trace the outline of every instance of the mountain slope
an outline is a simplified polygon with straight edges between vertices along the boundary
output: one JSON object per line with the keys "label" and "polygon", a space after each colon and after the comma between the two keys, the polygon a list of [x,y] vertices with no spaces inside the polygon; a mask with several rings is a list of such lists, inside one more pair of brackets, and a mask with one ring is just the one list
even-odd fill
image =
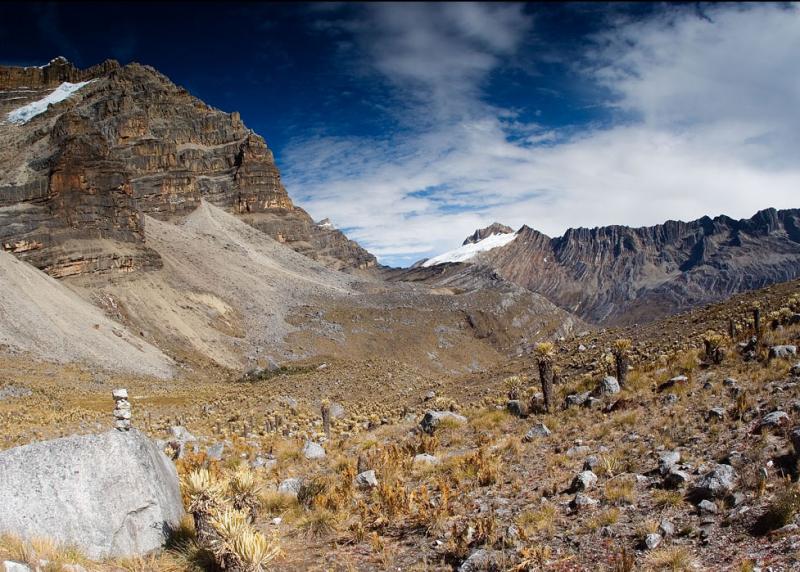
{"label": "mountain slope", "polygon": [[[41,68],[0,68],[0,245],[56,277],[92,272],[151,270],[161,266],[157,256],[145,243],[145,215],[164,220],[190,213],[204,199],[244,218],[268,234],[311,257],[337,268],[369,268],[376,264],[375,258],[335,229],[317,226],[307,213],[294,205],[284,189],[273,156],[263,139],[245,127],[237,113],[225,113],[205,105],[152,68],[136,64],[121,66],[113,61],[80,71],[61,58]],[[79,89],[65,82],[86,82]]]}
{"label": "mountain slope", "polygon": [[690,222],[669,221],[661,225],[639,228],[613,226],[590,229],[570,229],[562,237],[552,238],[524,225],[508,243],[474,255],[468,263],[488,268],[507,280],[543,295],[561,307],[587,320],[597,323],[630,323],[650,320],[725,298],[733,294],[800,277],[800,210],[784,210],[766,209],[749,219],[736,221],[728,217],[704,218]]}
{"label": "mountain slope", "polygon": [[106,317],[102,312],[82,299],[58,281],[7,253],[0,251],[0,289],[4,293],[0,298],[0,346],[15,353],[23,352],[34,358],[60,363],[79,362],[109,370],[167,378],[172,376],[174,363],[161,351]]}

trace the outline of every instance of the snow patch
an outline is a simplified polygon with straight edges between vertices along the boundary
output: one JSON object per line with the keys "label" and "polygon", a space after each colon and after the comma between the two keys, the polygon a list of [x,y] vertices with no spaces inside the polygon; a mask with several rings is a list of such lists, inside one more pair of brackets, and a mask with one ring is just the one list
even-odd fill
{"label": "snow patch", "polygon": [[33,102],[12,111],[7,114],[7,120],[12,123],[23,124],[27,122],[36,116],[46,111],[50,105],[60,102],[68,98],[74,93],[94,80],[76,83],[64,82],[52,92],[42,99]]}
{"label": "snow patch", "polygon": [[317,223],[317,225],[320,228],[330,229],[334,229],[335,227],[328,217],[326,218]]}
{"label": "snow patch", "polygon": [[423,268],[451,262],[463,262],[472,258],[478,253],[488,251],[505,245],[513,241],[517,235],[516,233],[504,233],[502,234],[493,234],[477,242],[464,245],[456,249],[444,253],[428,260],[422,264]]}

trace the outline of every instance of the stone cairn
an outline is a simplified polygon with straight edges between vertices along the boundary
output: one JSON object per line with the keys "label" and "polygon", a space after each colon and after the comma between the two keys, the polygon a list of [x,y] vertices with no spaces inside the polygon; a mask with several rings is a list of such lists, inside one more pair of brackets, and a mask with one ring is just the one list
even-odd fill
{"label": "stone cairn", "polygon": [[112,395],[115,401],[114,417],[115,419],[115,429],[122,431],[128,431],[131,427],[131,406],[128,400],[128,393],[126,389],[116,389],[112,391]]}

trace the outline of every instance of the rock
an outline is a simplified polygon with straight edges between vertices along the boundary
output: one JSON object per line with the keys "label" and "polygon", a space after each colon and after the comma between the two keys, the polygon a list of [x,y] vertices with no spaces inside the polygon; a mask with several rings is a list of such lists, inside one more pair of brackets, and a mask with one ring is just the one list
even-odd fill
{"label": "rock", "polygon": [[580,343],[577,349],[579,353],[580,352],[582,353],[586,351],[587,349],[585,345],[581,344]]}
{"label": "rock", "polygon": [[532,441],[537,438],[542,437],[546,437],[551,435],[551,431],[541,422],[538,422],[532,427],[528,430],[523,439],[526,443]]}
{"label": "rock", "polygon": [[653,550],[659,546],[662,541],[662,536],[657,533],[650,533],[645,536],[644,543],[648,550]]}
{"label": "rock", "polygon": [[529,413],[527,404],[519,400],[509,400],[507,404],[507,409],[510,414],[520,418],[527,417]]}
{"label": "rock", "polygon": [[362,488],[374,488],[378,486],[378,481],[374,470],[369,470],[361,473],[357,475],[355,479],[356,485]]}
{"label": "rock", "polygon": [[268,459],[261,456],[257,456],[250,464],[251,468],[256,469],[260,469],[269,470],[277,465],[277,459]]}
{"label": "rock", "polygon": [[213,445],[206,448],[206,456],[211,460],[221,460],[223,455],[224,449],[224,443],[219,443],[214,445]]}
{"label": "rock", "polygon": [[449,411],[437,411],[431,410],[426,412],[420,424],[423,431],[429,434],[433,434],[437,427],[443,422],[448,423],[452,423],[460,425],[466,423],[467,419],[465,417]]}
{"label": "rock", "polygon": [[732,378],[728,377],[730,378],[725,378],[723,381],[723,385],[724,387],[728,387],[730,388],[738,386],[738,383],[736,379]]}
{"label": "rock", "polygon": [[698,508],[701,514],[705,514],[709,515],[716,514],[718,511],[717,505],[709,500],[703,500],[698,504]]}
{"label": "rock", "polygon": [[424,399],[425,401],[429,401],[434,399],[436,396],[436,392],[432,390],[430,390],[425,394]]}
{"label": "rock", "polygon": [[584,407],[592,409],[599,409],[603,407],[603,403],[600,399],[590,396],[583,404]]}
{"label": "rock", "polygon": [[588,400],[590,396],[590,392],[585,392],[580,394],[572,394],[567,396],[565,400],[567,407],[574,406],[580,406],[584,404]]}
{"label": "rock", "polygon": [[773,411],[763,417],[756,428],[755,432],[759,433],[765,430],[775,430],[786,426],[791,422],[789,417],[784,411]]}
{"label": "rock", "polygon": [[696,484],[692,492],[693,496],[700,499],[712,499],[723,498],[734,491],[738,478],[736,472],[732,466],[723,464],[718,464],[709,472],[702,477]]}
{"label": "rock", "polygon": [[779,345],[770,347],[769,352],[769,359],[778,358],[787,358],[792,357],[797,355],[797,347],[794,345]]}
{"label": "rock", "polygon": [[332,419],[338,419],[344,417],[346,411],[344,407],[340,404],[336,402],[330,402],[330,415]]}
{"label": "rock", "polygon": [[800,456],[800,426],[796,426],[790,431],[789,436],[795,452],[795,456]]}
{"label": "rock", "polygon": [[668,474],[673,467],[679,462],[681,457],[679,451],[669,451],[662,453],[659,457],[659,471],[662,476]]}
{"label": "rock", "polygon": [[598,391],[600,395],[613,395],[619,393],[621,389],[618,381],[615,377],[611,376],[607,376],[601,381],[600,386]]}
{"label": "rock", "polygon": [[792,367],[790,371],[792,375],[796,377],[800,377],[800,362],[799,362],[793,366]]}
{"label": "rock", "polygon": [[32,391],[28,388],[19,386],[11,385],[6,385],[0,388],[0,401],[11,398],[22,398],[27,397],[32,395]]}
{"label": "rock", "polygon": [[578,445],[571,447],[565,452],[568,457],[575,457],[584,456],[588,454],[591,450],[589,446],[583,445]]}
{"label": "rock", "polygon": [[302,453],[305,458],[309,460],[313,460],[325,458],[326,454],[324,448],[320,445],[310,440],[305,442],[305,444],[302,450]]}
{"label": "rock", "polygon": [[279,485],[278,488],[278,492],[295,496],[298,494],[303,484],[303,479],[295,477],[284,479]]}
{"label": "rock", "polygon": [[663,484],[666,488],[673,489],[677,489],[686,485],[689,481],[689,474],[675,467],[672,467],[664,478]]}
{"label": "rock", "polygon": [[584,461],[583,468],[584,471],[588,470],[589,471],[593,471],[593,469],[597,467],[600,463],[599,457],[593,455],[589,455]]}
{"label": "rock", "polygon": [[595,487],[597,483],[597,476],[590,470],[584,470],[577,474],[573,480],[570,491],[575,492],[589,490]]}
{"label": "rock", "polygon": [[666,519],[662,519],[659,525],[659,530],[664,537],[669,537],[675,534],[675,528],[672,522]]}
{"label": "rock", "polygon": [[26,565],[18,562],[12,561],[3,561],[3,567],[2,572],[31,572],[31,568]]}
{"label": "rock", "polygon": [[480,549],[471,554],[458,568],[459,572],[500,572],[501,568],[501,559],[498,553],[494,550]]}
{"label": "rock", "polygon": [[659,385],[657,389],[658,392],[662,392],[668,389],[676,387],[686,386],[688,383],[688,377],[684,375],[679,375],[674,377]]}
{"label": "rock", "polygon": [[578,493],[569,504],[569,507],[573,510],[577,511],[597,506],[600,502],[582,493]]}
{"label": "rock", "polygon": [[724,419],[725,413],[725,409],[722,407],[714,407],[710,409],[709,408],[707,416],[709,420],[713,419],[720,420]]}
{"label": "rock", "polygon": [[0,532],[14,534],[23,538],[48,537],[60,543],[77,545],[89,558],[123,557],[148,553],[162,546],[167,528],[177,525],[184,514],[176,468],[149,438],[134,429],[128,432],[112,431],[97,435],[74,436],[10,449],[0,453],[0,499]]}
{"label": "rock", "polygon": [[422,453],[414,456],[413,461],[413,465],[435,465],[440,463],[440,460],[436,457],[429,454]]}
{"label": "rock", "polygon": [[187,451],[187,445],[190,443],[194,443],[196,448],[197,438],[190,433],[185,427],[179,426],[173,426],[170,430],[172,437],[170,441],[173,447],[177,452],[177,458],[182,459],[185,455]]}

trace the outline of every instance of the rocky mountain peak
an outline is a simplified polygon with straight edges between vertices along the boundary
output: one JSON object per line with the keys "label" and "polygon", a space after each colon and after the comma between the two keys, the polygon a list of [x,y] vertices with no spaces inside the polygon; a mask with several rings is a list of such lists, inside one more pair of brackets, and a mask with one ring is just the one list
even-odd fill
{"label": "rocky mountain peak", "polygon": [[[368,268],[377,264],[375,258],[334,228],[318,227],[307,213],[294,205],[282,183],[272,152],[263,138],[245,126],[238,113],[227,113],[207,105],[151,67],[133,62],[122,67],[112,59],[82,71],[58,57],[42,68],[0,67],[0,245],[56,277],[100,271],[159,268],[158,258],[147,248],[144,229],[146,215],[162,220],[189,215],[204,200],[230,212],[296,250],[336,268]],[[22,106],[33,106],[35,112],[19,114]],[[52,97],[63,88],[65,81],[71,84],[62,96]],[[20,121],[2,120],[22,116]]]}
{"label": "rocky mountain peak", "polygon": [[484,228],[476,230],[473,234],[469,236],[463,241],[462,245],[473,244],[478,242],[494,234],[505,234],[512,233],[515,231],[510,227],[497,222],[495,222]]}

